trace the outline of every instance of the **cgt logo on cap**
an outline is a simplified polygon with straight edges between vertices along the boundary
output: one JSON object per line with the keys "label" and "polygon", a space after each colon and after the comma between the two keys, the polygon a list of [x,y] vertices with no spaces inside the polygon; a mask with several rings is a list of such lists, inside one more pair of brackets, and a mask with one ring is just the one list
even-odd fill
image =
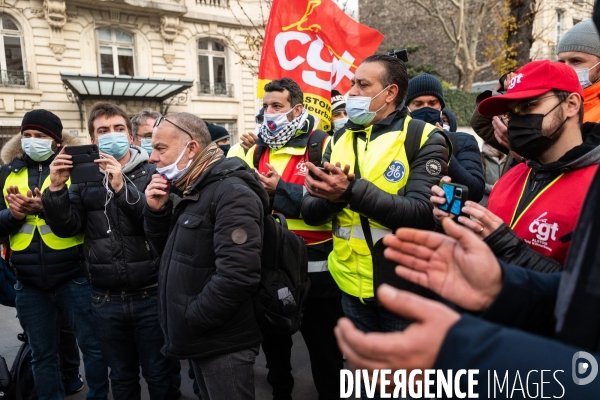
{"label": "cgt logo on cap", "polygon": [[510,82],[508,88],[509,90],[514,88],[516,84],[521,83],[521,77],[522,79],[524,75],[521,73],[519,73],[519,74],[513,77]]}
{"label": "cgt logo on cap", "polygon": [[[598,373],[598,364],[596,360],[592,355],[584,351],[580,351],[575,353],[572,359],[572,377],[575,384],[580,385],[586,385],[592,382],[596,377]],[[589,375],[583,378],[579,378],[579,376],[584,375],[589,371]],[[584,358],[585,362],[580,360]]]}

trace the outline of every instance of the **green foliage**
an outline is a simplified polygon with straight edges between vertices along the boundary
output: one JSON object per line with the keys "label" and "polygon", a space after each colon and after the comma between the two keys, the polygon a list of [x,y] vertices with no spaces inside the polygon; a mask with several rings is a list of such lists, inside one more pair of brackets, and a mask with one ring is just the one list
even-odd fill
{"label": "green foliage", "polygon": [[480,93],[444,88],[444,97],[446,108],[453,112],[456,115],[458,126],[470,126],[470,118],[476,106],[476,98]]}

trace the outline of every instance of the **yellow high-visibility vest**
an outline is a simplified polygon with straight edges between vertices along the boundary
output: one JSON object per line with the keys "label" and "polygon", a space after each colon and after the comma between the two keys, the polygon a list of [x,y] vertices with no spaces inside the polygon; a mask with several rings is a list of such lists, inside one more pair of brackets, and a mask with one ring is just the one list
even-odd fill
{"label": "yellow high-visibility vest", "polygon": [[[328,259],[329,269],[341,290],[353,296],[361,298],[374,298],[372,256],[362,227],[359,214],[346,207],[334,219],[332,228],[334,249]],[[402,130],[383,133],[374,141],[370,141],[372,126],[365,128],[366,144],[361,143],[357,146],[358,160],[362,178],[372,183],[380,189],[395,196],[406,185],[410,172],[410,168],[404,144],[406,139],[408,123],[412,117],[406,116]],[[355,159],[353,147],[354,138],[360,131],[347,130],[332,145],[330,164],[351,165],[350,173],[354,173]],[[378,223],[369,219],[372,238],[374,243],[393,231]],[[421,134],[420,147],[424,145],[430,134],[436,127],[430,124],[426,124]]]}
{"label": "yellow high-visibility vest", "polygon": [[[24,223],[18,232],[9,236],[11,250],[20,251],[25,249],[30,245],[34,235],[34,230],[37,228],[44,243],[50,248],[56,250],[60,250],[65,249],[79,245],[83,243],[84,234],[82,233],[72,237],[66,238],[60,238],[53,233],[50,227],[46,225],[45,220],[36,215],[27,215]],[[7,188],[11,186],[17,186],[21,194],[25,195],[29,189],[28,180],[28,168],[26,167],[17,172],[11,172],[8,176],[5,183],[3,191],[6,206],[8,207],[8,203],[6,197],[8,193]],[[41,194],[50,184],[50,177],[48,176],[40,189]],[[68,188],[70,185],[70,179],[66,183]]]}

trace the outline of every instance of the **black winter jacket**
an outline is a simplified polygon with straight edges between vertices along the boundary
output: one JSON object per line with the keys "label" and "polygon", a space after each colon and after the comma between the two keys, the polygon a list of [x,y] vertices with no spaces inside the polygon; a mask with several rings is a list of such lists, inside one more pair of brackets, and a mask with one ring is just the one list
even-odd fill
{"label": "black winter jacket", "polygon": [[448,167],[448,175],[452,178],[452,182],[464,185],[469,188],[469,200],[478,202],[482,199],[485,192],[485,181],[481,159],[481,155],[477,141],[472,135],[462,132],[454,132],[458,146],[458,152],[455,158],[453,154]]}
{"label": "black winter jacket", "polygon": [[129,179],[119,192],[115,193],[106,207],[107,191],[101,182],[91,182],[71,185],[69,192],[64,186],[61,190],[53,192],[47,189],[43,194],[42,201],[47,215],[46,222],[57,236],[65,237],[85,231],[84,249],[85,265],[88,280],[97,288],[119,291],[130,291],[156,285],[159,265],[159,256],[151,249],[144,233],[142,212],[146,202],[144,191],[155,170],[155,165],[147,163],[148,157],[147,153],[137,146],[131,146],[132,160],[124,166],[125,174]]}
{"label": "black winter jacket", "polygon": [[[440,178],[447,174],[447,167],[448,155],[445,137],[437,131],[433,131],[428,139],[421,148],[416,158],[409,167],[409,176],[406,184],[397,195],[392,195],[380,189],[370,182],[364,179],[353,180],[342,197],[345,203],[333,203],[327,200],[310,196],[308,193],[304,196],[302,206],[302,215],[306,223],[310,225],[319,225],[332,221],[341,210],[348,205],[352,210],[368,217],[393,230],[404,227],[432,230],[435,225],[430,199],[432,186],[439,184]],[[384,119],[373,126],[369,142],[374,142],[379,137],[389,132],[402,129],[407,112],[407,107],[399,107]],[[342,134],[352,134],[355,130],[361,147],[366,140],[364,128],[349,122],[345,127],[350,130],[341,130],[337,132],[329,143],[323,158],[324,162],[329,161],[332,147]],[[440,173],[433,175],[427,172],[426,165],[429,160],[437,160],[441,166]]]}
{"label": "black winter jacket", "polygon": [[[48,247],[42,240],[36,228],[31,244],[23,251],[13,251],[9,260],[10,264],[15,271],[17,279],[25,285],[31,285],[43,289],[50,289],[68,280],[84,276],[81,253],[81,245],[62,250],[55,250]],[[10,173],[17,173],[24,168],[28,168],[28,184],[32,194],[36,187],[41,191],[43,183],[49,174],[49,164],[54,160],[54,156],[42,162],[36,162],[24,153],[21,147],[21,135],[16,135],[2,148],[2,159],[5,164],[0,172],[0,189],[4,195],[5,182]],[[14,218],[7,207],[4,198],[0,203],[0,237],[6,237],[17,232],[24,223],[25,219],[19,220]],[[70,145],[78,144],[76,138],[68,134],[63,134],[63,144]],[[44,210],[38,215],[44,218]]]}
{"label": "black winter jacket", "polygon": [[[517,207],[517,215],[521,213],[542,190],[562,173],[583,168],[591,165],[600,163],[600,124],[588,123],[583,125],[582,132],[584,142],[569,151],[556,162],[544,165],[535,160],[529,160],[528,164],[532,169],[532,173],[527,181],[524,193]],[[560,271],[563,267],[560,263],[549,257],[542,255],[533,249],[513,232],[505,223],[498,228],[483,240],[488,244],[496,256],[507,263],[514,264],[537,271],[546,272]]]}
{"label": "black winter jacket", "polygon": [[[160,321],[165,337],[164,354],[181,358],[200,358],[230,353],[256,346],[261,342],[261,334],[254,316],[253,301],[260,280],[263,218],[269,203],[268,196],[257,177],[241,159],[235,157],[221,160],[200,176],[189,195],[185,195],[173,211],[171,200],[162,210],[154,211],[146,207],[144,211],[146,233],[153,247],[162,254],[159,283],[159,303]],[[213,195],[202,195],[214,189],[225,176],[237,176],[243,179],[250,187],[237,183],[229,184],[227,193],[213,199]],[[214,225],[211,220],[210,205],[211,199],[214,204]]]}

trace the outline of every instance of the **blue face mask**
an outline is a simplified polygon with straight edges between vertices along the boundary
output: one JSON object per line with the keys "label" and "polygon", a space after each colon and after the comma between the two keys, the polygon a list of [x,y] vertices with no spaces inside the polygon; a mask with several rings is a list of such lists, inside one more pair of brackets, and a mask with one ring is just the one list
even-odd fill
{"label": "blue face mask", "polygon": [[152,139],[142,139],[140,140],[141,144],[141,147],[148,152],[148,156],[149,155],[151,154],[153,150],[152,145]]}
{"label": "blue face mask", "polygon": [[128,135],[127,133],[115,132],[105,134],[98,137],[98,141],[99,151],[107,154],[113,156],[117,161],[123,158],[129,150],[130,145]]}
{"label": "blue face mask", "polygon": [[55,153],[53,152],[52,147],[53,140],[49,139],[31,138],[21,138],[22,147],[23,151],[33,160],[37,162],[41,162],[46,160]]}
{"label": "blue face mask", "polygon": [[433,108],[427,107],[423,107],[418,109],[411,112],[411,117],[434,125],[437,123],[442,124],[441,111]]}
{"label": "blue face mask", "polygon": [[370,105],[372,100],[376,98],[390,86],[387,86],[376,95],[374,97],[352,96],[348,97],[346,104],[346,110],[349,120],[358,125],[365,126],[370,124],[373,120],[378,112],[388,104],[384,103],[377,111],[370,111]]}

